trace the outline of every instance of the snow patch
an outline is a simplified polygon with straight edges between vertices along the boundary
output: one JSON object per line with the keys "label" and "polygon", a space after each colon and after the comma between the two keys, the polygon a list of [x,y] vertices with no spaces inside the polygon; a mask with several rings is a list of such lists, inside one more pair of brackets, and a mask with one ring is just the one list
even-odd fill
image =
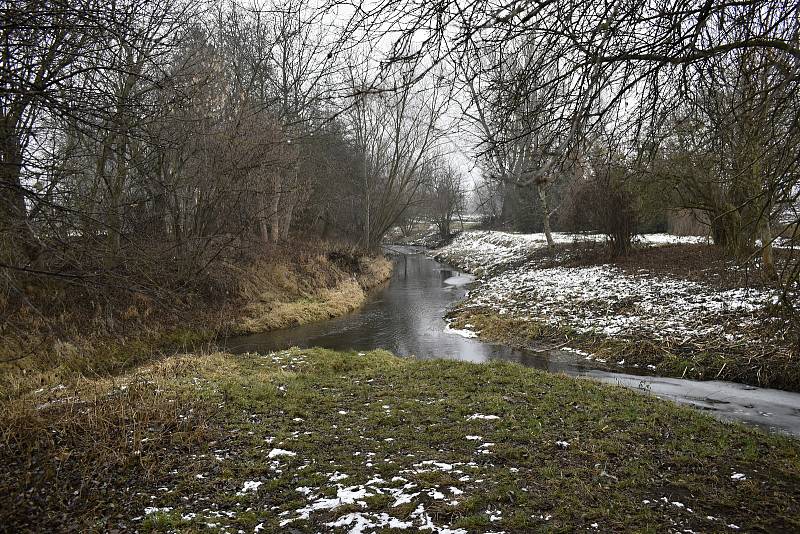
{"label": "snow patch", "polygon": [[290,451],[278,448],[273,448],[268,454],[268,458],[273,458],[281,456],[288,456],[293,457],[297,455],[295,452]]}
{"label": "snow patch", "polygon": [[471,330],[465,329],[457,329],[451,328],[449,324],[445,328],[443,332],[456,335],[466,338],[477,338],[477,333]]}
{"label": "snow patch", "polygon": [[256,492],[263,482],[259,481],[245,481],[243,487],[241,491],[237,492],[237,495],[243,495],[249,492]]}
{"label": "snow patch", "polygon": [[499,420],[500,418],[499,416],[495,415],[486,415],[477,413],[467,417],[468,420]]}

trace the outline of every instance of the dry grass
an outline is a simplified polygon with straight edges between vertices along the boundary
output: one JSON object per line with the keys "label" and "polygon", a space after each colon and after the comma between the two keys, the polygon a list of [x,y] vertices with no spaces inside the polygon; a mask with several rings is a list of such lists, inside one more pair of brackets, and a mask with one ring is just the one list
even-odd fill
{"label": "dry grass", "polygon": [[251,333],[267,331],[326,319],[350,312],[362,305],[367,296],[367,291],[383,283],[391,276],[392,262],[384,257],[354,256],[346,257],[344,262],[331,259],[332,253],[310,257],[302,262],[293,264],[284,262],[262,267],[256,266],[248,278],[243,290],[248,301],[232,328],[238,333]]}
{"label": "dry grass", "polygon": [[[79,378],[67,385],[48,386],[2,402],[0,413],[0,454],[5,474],[0,479],[0,494],[6,495],[7,521],[22,523],[37,515],[47,523],[61,516],[71,515],[83,518],[72,527],[82,531],[100,529],[94,521],[105,521],[117,514],[127,515],[118,504],[101,499],[112,487],[121,493],[122,503],[142,501],[138,491],[150,482],[154,473],[160,469],[167,449],[173,454],[195,449],[209,439],[206,415],[212,407],[207,403],[192,397],[190,392],[175,385],[171,378],[217,373],[230,367],[229,361],[218,355],[172,358],[122,376],[91,379]],[[41,516],[42,510],[47,510],[47,519]]]}
{"label": "dry grass", "polygon": [[73,385],[83,377],[102,377],[118,374],[160,356],[202,349],[216,338],[232,332],[258,332],[324,319],[351,311],[363,303],[368,291],[391,276],[392,262],[381,256],[368,256],[344,245],[325,242],[304,242],[265,251],[261,259],[245,264],[221,263],[210,276],[219,279],[214,286],[227,288],[223,296],[183,299],[169,308],[137,293],[116,295],[112,306],[88,305],[79,288],[50,285],[46,288],[30,287],[31,302],[41,304],[37,307],[20,306],[0,328],[0,398],[12,399],[41,387],[63,384]]}

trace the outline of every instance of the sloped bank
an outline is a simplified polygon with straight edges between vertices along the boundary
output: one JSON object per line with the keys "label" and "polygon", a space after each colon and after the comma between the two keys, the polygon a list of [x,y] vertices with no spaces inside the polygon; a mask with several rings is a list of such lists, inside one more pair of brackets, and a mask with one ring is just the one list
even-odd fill
{"label": "sloped bank", "polygon": [[237,334],[257,333],[299,325],[331,318],[350,312],[361,306],[367,297],[368,291],[387,281],[392,275],[392,261],[382,255],[367,255],[347,250],[333,250],[326,253],[317,254],[300,261],[288,261],[271,263],[253,269],[242,290],[246,303],[241,310],[241,315],[234,320],[232,330]]}
{"label": "sloped bank", "polygon": [[543,235],[521,235],[498,232],[465,232],[449,245],[433,252],[435,259],[482,274],[480,283],[449,315],[453,329],[473,331],[483,339],[523,347],[552,347],[579,352],[595,367],[607,369],[636,368],[642,373],[697,379],[717,379],[796,391],[800,390],[800,363],[789,338],[788,323],[772,312],[774,292],[770,287],[744,287],[736,267],[718,259],[690,273],[679,272],[681,262],[690,262],[692,255],[705,255],[711,247],[668,236],[644,236],[645,246],[623,265],[604,260],[586,260],[586,236],[558,235],[560,243],[554,251],[546,251]]}
{"label": "sloped bank", "polygon": [[382,255],[367,254],[344,244],[316,241],[307,241],[259,252],[257,258],[248,262],[220,262],[214,266],[213,274],[219,286],[212,296],[181,293],[165,306],[151,298],[122,292],[113,304],[97,311],[79,298],[80,288],[67,288],[54,292],[64,309],[56,313],[36,314],[21,309],[10,335],[0,337],[0,397],[13,397],[37,388],[78,381],[87,376],[109,376],[165,355],[194,350],[233,333],[261,332],[329,318],[352,311],[364,302],[368,292],[392,277],[392,261]]}
{"label": "sloped bank", "polygon": [[361,353],[295,349],[264,355],[187,355],[170,357],[113,379],[93,379],[69,386],[32,392],[0,410],[0,491],[5,497],[0,524],[13,531],[52,531],[371,532],[391,529],[441,533],[563,531],[689,532],[792,531],[800,530],[800,447],[795,440],[713,420],[705,415],[622,388],[554,375],[507,363],[479,364],[397,358],[383,351]]}

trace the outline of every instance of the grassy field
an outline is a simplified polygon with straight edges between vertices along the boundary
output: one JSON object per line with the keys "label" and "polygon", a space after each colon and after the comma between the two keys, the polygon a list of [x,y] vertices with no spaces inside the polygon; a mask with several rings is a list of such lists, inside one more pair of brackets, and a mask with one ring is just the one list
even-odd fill
{"label": "grassy field", "polygon": [[81,379],[69,385],[43,388],[3,402],[0,415],[1,525],[5,531],[90,530],[300,532],[396,529],[414,532],[428,525],[432,532],[630,531],[657,532],[797,531],[800,527],[800,442],[736,425],[723,424],[704,415],[621,388],[544,373],[511,364],[478,365],[459,362],[400,359],[380,350],[366,354],[294,349],[268,355],[192,355],[171,357],[113,378]]}

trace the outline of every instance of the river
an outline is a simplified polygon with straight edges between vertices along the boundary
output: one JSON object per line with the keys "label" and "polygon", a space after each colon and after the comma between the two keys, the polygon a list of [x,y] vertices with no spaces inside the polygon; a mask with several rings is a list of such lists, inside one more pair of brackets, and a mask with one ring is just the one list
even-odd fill
{"label": "river", "polygon": [[443,316],[448,306],[463,298],[467,291],[466,286],[474,280],[472,276],[435,261],[413,247],[392,247],[397,262],[392,278],[383,288],[375,291],[361,308],[350,314],[329,320],[272,332],[230,338],[222,345],[231,352],[268,352],[294,346],[366,351],[381,348],[403,356],[411,356],[423,359],[440,358],[477,362],[501,359],[552,372],[583,377],[620,385],[703,410],[720,419],[740,421],[774,431],[800,436],[800,394],[721,381],[698,381],[637,375],[629,372],[616,373],[591,368],[590,363],[575,353],[559,350],[544,352],[524,351],[465,337],[447,330]]}

